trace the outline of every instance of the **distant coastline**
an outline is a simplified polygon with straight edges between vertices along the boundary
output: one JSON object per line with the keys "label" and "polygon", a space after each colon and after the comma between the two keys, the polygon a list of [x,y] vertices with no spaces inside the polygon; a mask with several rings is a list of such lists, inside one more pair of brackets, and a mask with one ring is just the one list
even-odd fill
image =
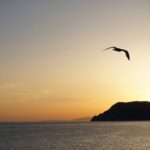
{"label": "distant coastline", "polygon": [[89,122],[91,118],[92,117],[85,117],[81,118],[67,120],[46,120],[32,121],[0,121],[0,124],[39,124],[42,123],[40,124],[46,123],[44,124],[53,123],[70,123],[85,122]]}

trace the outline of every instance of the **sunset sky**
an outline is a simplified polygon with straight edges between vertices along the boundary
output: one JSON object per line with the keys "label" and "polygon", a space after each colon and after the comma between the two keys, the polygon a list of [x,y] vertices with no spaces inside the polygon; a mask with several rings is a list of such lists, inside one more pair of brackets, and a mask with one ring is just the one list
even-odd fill
{"label": "sunset sky", "polygon": [[[85,117],[91,117],[100,113],[106,110],[113,104],[120,101],[150,100],[150,6],[150,0],[0,0],[0,121],[28,121],[51,120],[67,120]],[[129,50],[131,57],[131,61],[128,61],[124,54],[111,51],[103,51],[106,47],[115,46]]]}

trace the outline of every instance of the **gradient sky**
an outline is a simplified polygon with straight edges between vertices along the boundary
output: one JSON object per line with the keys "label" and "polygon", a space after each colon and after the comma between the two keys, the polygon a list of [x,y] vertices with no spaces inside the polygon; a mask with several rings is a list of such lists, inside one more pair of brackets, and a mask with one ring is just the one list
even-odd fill
{"label": "gradient sky", "polygon": [[[117,101],[150,100],[150,41],[149,43],[150,36],[150,0],[58,0],[0,0],[0,121],[35,121],[40,120],[71,119],[92,116],[104,111]],[[117,46],[129,50],[131,55],[131,62],[127,60],[123,53],[119,53],[112,51],[103,52],[102,50],[110,46]]]}

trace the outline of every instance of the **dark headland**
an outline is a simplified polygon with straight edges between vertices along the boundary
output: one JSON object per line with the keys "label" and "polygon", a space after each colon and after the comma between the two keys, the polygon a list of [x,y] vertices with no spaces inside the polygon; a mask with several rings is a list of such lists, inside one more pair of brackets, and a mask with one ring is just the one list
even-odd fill
{"label": "dark headland", "polygon": [[139,121],[150,120],[150,102],[146,101],[135,101],[131,102],[119,102],[113,105],[106,111],[98,115],[93,117],[91,120],[92,121]]}

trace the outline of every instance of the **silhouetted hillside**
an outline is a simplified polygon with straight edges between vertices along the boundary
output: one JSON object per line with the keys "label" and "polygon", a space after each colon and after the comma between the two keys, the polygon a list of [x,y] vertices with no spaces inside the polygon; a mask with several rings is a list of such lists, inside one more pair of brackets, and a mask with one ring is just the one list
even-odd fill
{"label": "silhouetted hillside", "polygon": [[93,121],[131,121],[146,120],[150,120],[150,102],[144,101],[136,101],[132,102],[119,102],[115,104],[108,110],[101,114],[97,116],[95,116],[90,120]]}

